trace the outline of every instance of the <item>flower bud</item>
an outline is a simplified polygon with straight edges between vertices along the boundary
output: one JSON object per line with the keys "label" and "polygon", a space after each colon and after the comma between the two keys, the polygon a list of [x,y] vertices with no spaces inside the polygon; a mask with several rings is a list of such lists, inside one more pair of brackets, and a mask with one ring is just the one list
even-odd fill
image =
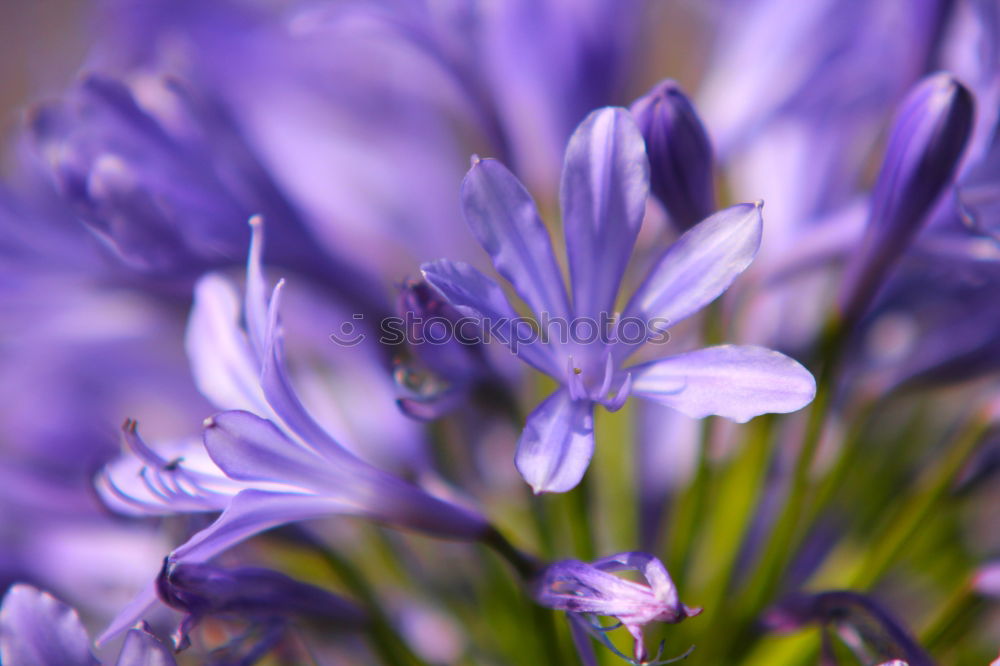
{"label": "flower bud", "polygon": [[951,183],[972,128],[974,105],[971,93],[949,73],[939,73],[926,78],[915,87],[902,104],[894,123],[883,163],[873,192],[867,230],[859,252],[855,253],[849,266],[841,295],[841,312],[845,321],[852,322],[864,313],[887,274],[928,218],[940,196]]}
{"label": "flower bud", "polygon": [[665,207],[671,219],[679,229],[686,230],[709,215],[715,208],[713,177],[713,153],[711,144],[703,125],[690,101],[673,80],[668,79],[661,82],[632,105],[631,111],[644,138],[650,163],[651,189]]}

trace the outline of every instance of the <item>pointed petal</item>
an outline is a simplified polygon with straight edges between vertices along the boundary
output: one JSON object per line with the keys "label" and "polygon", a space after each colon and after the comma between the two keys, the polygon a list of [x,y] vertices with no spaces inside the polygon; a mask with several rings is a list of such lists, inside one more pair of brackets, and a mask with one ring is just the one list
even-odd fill
{"label": "pointed petal", "polygon": [[492,280],[468,264],[443,259],[420,266],[424,278],[454,306],[466,315],[476,317],[487,330],[483,341],[495,339],[511,348],[513,352],[535,368],[557,378],[562,371],[551,356],[549,348],[541,344],[529,323],[518,316],[505,297],[501,288]]}
{"label": "pointed petal", "polygon": [[511,283],[521,297],[538,316],[546,312],[553,316],[566,316],[569,309],[562,277],[554,256],[549,235],[540,218],[531,196],[513,174],[499,160],[476,160],[462,183],[461,196],[465,218],[473,233],[490,256],[498,272]]}
{"label": "pointed petal", "polygon": [[567,390],[562,389],[552,395],[531,413],[518,443],[515,462],[518,469],[535,493],[569,491],[580,482],[591,460],[594,445],[593,428],[593,404],[585,400],[572,400]]}
{"label": "pointed petal", "polygon": [[649,188],[649,167],[642,136],[631,116],[625,109],[609,107],[592,112],[579,126],[570,139],[565,156],[560,195],[573,292],[574,316],[597,317],[602,313],[612,313],[623,273],[632,251],[644,214]]}
{"label": "pointed petal", "polygon": [[171,556],[178,561],[203,562],[244,540],[279,525],[337,514],[357,514],[363,512],[358,508],[338,499],[307,494],[275,493],[250,489],[238,494],[230,505],[213,524],[197,533],[183,545],[174,550]]}
{"label": "pointed petal", "polygon": [[330,482],[329,462],[294,442],[283,434],[272,422],[245,411],[230,411],[217,414],[205,421],[204,444],[213,461],[231,478],[241,481],[273,481],[293,484],[315,490],[328,486]]}
{"label": "pointed petal", "polygon": [[129,630],[115,666],[176,666],[176,662],[169,648],[150,633],[143,629],[136,628]]}
{"label": "pointed petal", "polygon": [[194,301],[186,333],[185,344],[195,382],[200,392],[220,409],[245,409],[261,413],[269,411],[259,386],[259,363],[240,325],[240,300],[233,286],[220,275],[210,274],[199,281],[196,287]]}
{"label": "pointed petal", "polygon": [[798,362],[777,352],[760,347],[724,345],[697,350],[633,367],[633,393],[671,407],[693,418],[717,415],[742,423],[763,413],[784,413],[796,411],[812,401],[816,389],[814,377]]}
{"label": "pointed petal", "polygon": [[39,666],[94,666],[98,664],[90,649],[90,640],[75,610],[52,596],[27,584],[15,584],[7,591],[0,609],[0,663],[14,665],[20,664]]}
{"label": "pointed petal", "polygon": [[142,591],[119,612],[95,642],[99,648],[137,623],[158,604],[155,581],[150,581]]}
{"label": "pointed petal", "polygon": [[[701,309],[725,291],[737,276],[750,265],[760,245],[762,229],[761,203],[752,204],[740,204],[714,214],[685,233],[666,251],[629,302],[623,318],[637,317],[644,321],[659,320],[656,327],[675,324]],[[620,361],[637,347],[623,345],[616,349]]]}

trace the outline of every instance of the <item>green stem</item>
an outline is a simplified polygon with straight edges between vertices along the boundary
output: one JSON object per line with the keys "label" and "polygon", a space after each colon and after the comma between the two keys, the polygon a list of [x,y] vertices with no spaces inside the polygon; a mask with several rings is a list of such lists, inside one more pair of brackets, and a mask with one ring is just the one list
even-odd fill
{"label": "green stem", "polygon": [[481,541],[509,563],[522,579],[526,581],[530,580],[536,576],[543,566],[542,562],[537,558],[521,551],[514,546],[496,529],[492,529]]}
{"label": "green stem", "polygon": [[388,666],[427,666],[425,662],[411,650],[403,638],[399,635],[378,599],[374,591],[361,572],[353,563],[337,554],[317,540],[313,540],[314,549],[330,569],[352,594],[362,602],[368,610],[370,623],[371,646]]}
{"label": "green stem", "polygon": [[794,554],[806,502],[810,474],[822,437],[832,402],[836,377],[843,345],[844,332],[838,320],[831,320],[824,329],[821,339],[820,352],[820,366],[816,395],[811,406],[804,436],[792,473],[788,494],[758,567],[757,574],[751,577],[752,584],[748,608],[754,617],[771,599],[776,592],[782,576]]}
{"label": "green stem", "polygon": [[668,569],[677,580],[682,581],[686,578],[707,506],[712,482],[712,441],[714,430],[714,419],[706,418],[701,422],[698,454],[694,477],[689,487],[682,498],[670,513],[671,529],[663,532],[671,535],[669,564]]}
{"label": "green stem", "polygon": [[930,653],[936,653],[961,643],[961,635],[970,630],[975,624],[975,619],[986,605],[983,599],[976,594],[971,584],[965,584],[956,590],[934,615],[919,634],[921,643]]}
{"label": "green stem", "polygon": [[945,458],[931,469],[920,482],[916,492],[910,495],[891,520],[887,531],[876,547],[869,551],[852,583],[852,588],[867,589],[884,574],[918,531],[934,509],[947,493],[954,479],[982,439],[989,425],[989,420],[983,411],[975,414],[956,434],[946,449]]}

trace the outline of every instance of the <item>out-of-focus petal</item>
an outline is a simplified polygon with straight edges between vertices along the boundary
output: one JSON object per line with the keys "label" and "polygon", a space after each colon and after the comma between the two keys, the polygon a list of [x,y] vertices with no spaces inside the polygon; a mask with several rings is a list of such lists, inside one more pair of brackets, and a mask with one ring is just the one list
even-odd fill
{"label": "out-of-focus petal", "polygon": [[476,238],[491,257],[498,272],[513,285],[517,292],[536,314],[548,313],[552,317],[565,316],[569,311],[562,276],[554,256],[549,235],[539,216],[531,196],[513,174],[499,160],[476,160],[462,183],[461,194],[465,218]]}
{"label": "out-of-focus petal", "polygon": [[244,333],[240,327],[240,300],[233,286],[220,275],[211,274],[198,281],[186,336],[186,346],[195,381],[201,393],[221,409],[246,409],[261,413],[268,413],[269,409],[260,388],[259,376],[260,368]]}
{"label": "out-of-focus petal", "polygon": [[[690,229],[669,247],[631,299],[622,318],[637,317],[647,322],[658,320],[664,325],[674,325],[704,307],[727,289],[736,277],[750,265],[760,245],[763,224],[761,214],[762,202],[752,204],[740,204],[718,212]],[[615,349],[620,358],[625,358],[636,346],[621,346]]]}
{"label": "out-of-focus petal", "polygon": [[593,426],[593,404],[586,400],[573,400],[566,389],[562,389],[553,394],[530,414],[518,443],[515,461],[517,468],[535,493],[569,491],[579,483],[591,460],[594,445]]}
{"label": "out-of-focus petal", "polygon": [[9,589],[0,608],[0,662],[12,666],[94,666],[98,664],[90,650],[90,641],[76,611],[47,593],[25,584],[16,584]]}
{"label": "out-of-focus petal", "polygon": [[135,628],[128,631],[122,648],[115,666],[176,666],[176,662],[169,648],[145,629]]}
{"label": "out-of-focus petal", "polygon": [[573,310],[576,317],[596,317],[603,313],[612,313],[623,273],[630,256],[643,219],[649,188],[649,164],[642,136],[629,113],[623,109],[609,107],[592,112],[579,126],[570,139],[565,155],[560,194],[573,294]]}
{"label": "out-of-focus petal", "polygon": [[119,611],[95,642],[100,647],[137,623],[158,604],[155,581],[150,581],[126,606]]}
{"label": "out-of-focus petal", "polygon": [[742,423],[763,413],[786,413],[801,409],[814,398],[816,387],[814,378],[802,365],[790,358],[772,350],[751,346],[722,345],[693,351],[633,367],[633,393],[666,405],[694,418],[717,415]]}

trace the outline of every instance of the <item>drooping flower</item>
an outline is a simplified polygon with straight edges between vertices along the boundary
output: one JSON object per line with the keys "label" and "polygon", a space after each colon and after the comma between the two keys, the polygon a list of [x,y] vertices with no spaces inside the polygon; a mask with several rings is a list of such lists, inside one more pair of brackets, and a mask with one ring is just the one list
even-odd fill
{"label": "drooping flower", "polygon": [[691,229],[665,251],[615,323],[614,308],[623,275],[642,221],[649,187],[648,163],[641,134],[626,109],[604,108],[590,114],[577,129],[567,146],[561,193],[572,297],[570,301],[546,230],[526,189],[499,161],[476,159],[462,186],[462,197],[467,223],[502,275],[535,313],[540,335],[510,305],[498,284],[467,264],[443,260],[423,265],[424,278],[460,310],[478,318],[509,345],[521,359],[555,379],[562,386],[529,416],[516,453],[517,468],[536,492],[565,492],[581,480],[593,452],[593,408],[599,403],[612,410],[620,408],[631,393],[657,401],[697,418],[716,414],[742,423],[762,413],[795,411],[811,401],[816,388],[812,376],[794,360],[768,349],[725,345],[698,350],[627,368],[622,365],[641,345],[710,303],[751,263],[759,245],[762,227],[761,204],[743,204],[718,212]]}
{"label": "drooping flower", "polygon": [[[307,410],[293,387],[285,365],[283,335],[278,314],[283,282],[278,283],[268,299],[260,263],[261,226],[255,223],[242,314],[234,309],[229,287],[219,275],[206,276],[201,287],[203,326],[195,327],[211,339],[189,343],[189,349],[213,353],[210,395],[227,395],[243,401],[244,409],[230,409],[205,420],[203,437],[206,455],[191,451],[195,443],[184,444],[164,457],[140,440],[132,423],[124,429],[124,439],[132,454],[101,473],[97,485],[111,504],[139,514],[222,511],[220,518],[171,553],[173,562],[199,563],[256,534],[282,524],[331,515],[359,515],[394,526],[448,538],[474,540],[490,535],[491,525],[476,511],[436,496],[398,476],[367,463],[340,443]],[[117,618],[100,639],[106,640],[130,625],[156,601],[152,583]]]}
{"label": "drooping flower", "polygon": [[[540,574],[534,586],[534,599],[543,606],[567,612],[578,627],[589,628],[590,633],[606,631],[596,619],[597,615],[616,618],[635,639],[634,659],[645,664],[648,656],[642,633],[644,626],[653,622],[676,623],[699,614],[702,609],[689,607],[680,602],[676,588],[662,563],[650,554],[639,552],[625,552],[599,559],[589,564],[576,560],[566,560],[553,563]],[[645,584],[623,579],[614,572],[637,571],[645,580]]]}

